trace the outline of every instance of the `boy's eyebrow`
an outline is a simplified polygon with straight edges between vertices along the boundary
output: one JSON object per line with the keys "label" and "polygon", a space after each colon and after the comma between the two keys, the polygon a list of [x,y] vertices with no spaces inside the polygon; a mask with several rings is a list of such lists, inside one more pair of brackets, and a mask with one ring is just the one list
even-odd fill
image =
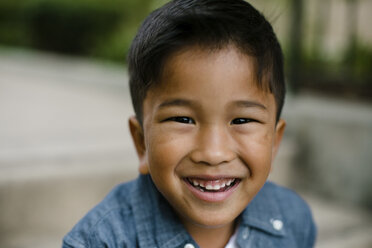
{"label": "boy's eyebrow", "polygon": [[258,102],[245,100],[238,100],[240,101],[235,101],[234,104],[235,105],[239,107],[256,107],[260,108],[264,110],[267,110],[266,106]]}
{"label": "boy's eyebrow", "polygon": [[[178,99],[173,99],[167,100],[161,103],[158,107],[159,109],[172,106],[189,106],[194,105],[192,101],[184,99],[182,99],[176,98]],[[233,102],[233,105],[240,107],[257,107],[264,110],[267,110],[267,107],[259,102],[246,100],[239,100]]]}

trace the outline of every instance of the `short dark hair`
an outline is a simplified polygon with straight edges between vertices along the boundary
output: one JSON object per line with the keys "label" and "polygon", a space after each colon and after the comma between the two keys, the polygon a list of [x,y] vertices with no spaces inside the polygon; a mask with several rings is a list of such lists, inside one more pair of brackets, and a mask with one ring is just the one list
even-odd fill
{"label": "short dark hair", "polygon": [[148,89],[160,79],[166,60],[173,54],[183,48],[197,45],[207,49],[216,50],[224,48],[231,44],[245,54],[256,57],[256,73],[258,85],[262,89],[268,89],[274,95],[277,109],[276,120],[279,120],[285,96],[285,89],[282,50],[270,23],[253,7],[249,3],[242,0],[174,0],[154,11],[145,19],[132,43],[128,56],[129,82],[133,106],[137,118],[142,125],[143,103]]}

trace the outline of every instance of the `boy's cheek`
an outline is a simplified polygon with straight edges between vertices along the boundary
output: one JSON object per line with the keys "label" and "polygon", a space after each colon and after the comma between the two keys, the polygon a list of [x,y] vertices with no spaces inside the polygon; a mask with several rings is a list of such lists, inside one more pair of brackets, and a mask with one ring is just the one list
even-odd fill
{"label": "boy's cheek", "polygon": [[150,166],[153,167],[165,169],[176,167],[177,163],[178,165],[183,156],[177,150],[173,149],[172,150],[173,146],[166,146],[162,145],[155,148],[149,155],[149,159],[148,161]]}
{"label": "boy's cheek", "polygon": [[162,128],[161,126],[157,128],[153,128],[151,132],[147,138],[148,142],[147,142],[150,153],[160,153],[164,152],[168,153],[173,152],[180,152],[185,150],[192,142],[192,138],[190,134],[186,133],[175,132],[171,130]]}

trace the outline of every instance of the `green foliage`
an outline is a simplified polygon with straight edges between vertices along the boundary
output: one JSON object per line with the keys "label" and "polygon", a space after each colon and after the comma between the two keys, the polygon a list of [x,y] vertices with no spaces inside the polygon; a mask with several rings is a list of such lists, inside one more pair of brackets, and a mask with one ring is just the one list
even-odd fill
{"label": "green foliage", "polygon": [[0,3],[0,44],[15,46],[21,46],[63,53],[90,56],[96,56],[104,58],[124,61],[125,54],[140,22],[149,11],[152,1],[150,0],[52,0],[2,0]]}
{"label": "green foliage", "polygon": [[361,43],[353,42],[346,51],[345,54],[343,61],[342,61],[345,65],[350,67],[355,75],[359,77],[371,76],[372,74],[372,47],[365,45]]}
{"label": "green foliage", "polygon": [[[334,77],[340,76],[340,77],[348,80],[352,77],[355,82],[371,84],[372,72],[372,47],[369,45],[355,40],[336,56],[330,56],[323,53],[318,49],[309,50],[303,49],[301,55],[301,66],[303,70],[312,73],[324,73]],[[336,79],[340,81],[341,79]]]}

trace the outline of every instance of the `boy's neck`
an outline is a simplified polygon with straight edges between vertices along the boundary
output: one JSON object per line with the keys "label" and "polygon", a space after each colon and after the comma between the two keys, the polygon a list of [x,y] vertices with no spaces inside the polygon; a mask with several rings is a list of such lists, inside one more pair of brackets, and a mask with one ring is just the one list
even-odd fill
{"label": "boy's neck", "polygon": [[225,225],[221,227],[211,228],[207,228],[188,223],[188,224],[184,223],[186,229],[192,237],[201,248],[224,248],[235,231],[236,226],[234,222],[230,223],[232,224]]}

